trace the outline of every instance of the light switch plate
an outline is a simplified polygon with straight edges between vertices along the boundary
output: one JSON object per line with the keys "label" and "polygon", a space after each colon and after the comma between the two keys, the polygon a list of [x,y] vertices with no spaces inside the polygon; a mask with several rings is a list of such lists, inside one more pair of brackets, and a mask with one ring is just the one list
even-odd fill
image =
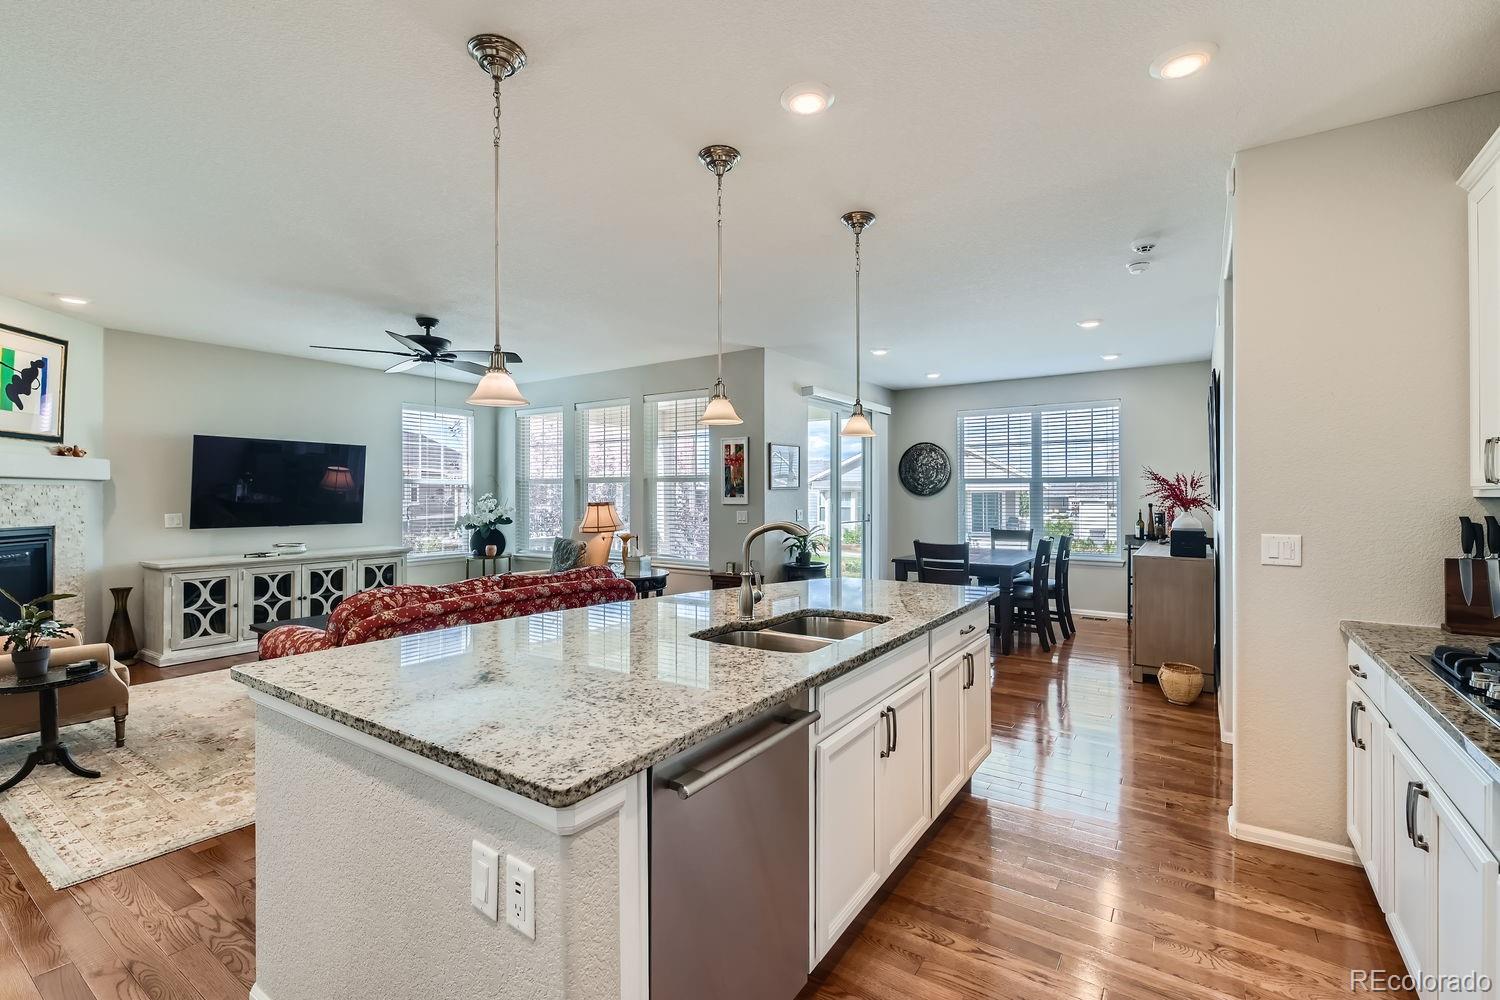
{"label": "light switch plate", "polygon": [[498,921],[498,851],[475,840],[472,845],[471,862],[471,902],[474,908],[493,921]]}
{"label": "light switch plate", "polygon": [[164,516],[164,528],[183,528],[183,515],[180,513],[166,513]]}
{"label": "light switch plate", "polygon": [[534,866],[507,854],[505,871],[506,881],[506,894],[505,913],[506,923],[530,939],[535,940],[534,889]]}
{"label": "light switch plate", "polygon": [[1286,566],[1302,566],[1302,536],[1295,534],[1261,534],[1261,563],[1265,565]]}
{"label": "light switch plate", "polygon": [[748,512],[744,511],[736,511],[736,524],[748,524]]}

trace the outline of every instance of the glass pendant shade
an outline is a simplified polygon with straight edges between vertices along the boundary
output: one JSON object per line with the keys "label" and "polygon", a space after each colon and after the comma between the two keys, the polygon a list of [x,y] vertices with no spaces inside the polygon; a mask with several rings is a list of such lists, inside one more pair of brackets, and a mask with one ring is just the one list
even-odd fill
{"label": "glass pendant shade", "polygon": [[509,372],[502,367],[491,367],[482,378],[466,402],[471,405],[502,407],[517,407],[529,405],[527,399],[521,394],[515,381]]}
{"label": "glass pendant shade", "polygon": [[722,426],[737,425],[743,422],[728,396],[721,380],[716,383],[715,391],[708,403],[699,422],[701,426]]}
{"label": "glass pendant shade", "polygon": [[873,438],[877,435],[861,404],[856,403],[855,408],[840,432],[841,436],[846,437]]}

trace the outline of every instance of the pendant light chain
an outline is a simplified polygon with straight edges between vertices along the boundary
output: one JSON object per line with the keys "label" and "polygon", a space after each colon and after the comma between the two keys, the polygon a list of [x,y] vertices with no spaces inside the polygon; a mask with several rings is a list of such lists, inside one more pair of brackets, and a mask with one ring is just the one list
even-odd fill
{"label": "pendant light chain", "polygon": [[501,269],[500,176],[501,116],[501,74],[498,70],[492,73],[494,106],[493,113],[493,153],[495,280],[494,315],[495,339],[491,367],[504,370],[504,357],[501,342],[500,286]]}
{"label": "pendant light chain", "polygon": [[717,200],[716,247],[716,313],[717,335],[717,379],[722,384],[723,326],[723,212],[722,203],[723,181],[724,171],[716,171]]}
{"label": "pendant light chain", "polygon": [[855,295],[856,360],[856,407],[861,401],[861,296],[861,226],[855,229],[855,266],[854,273]]}

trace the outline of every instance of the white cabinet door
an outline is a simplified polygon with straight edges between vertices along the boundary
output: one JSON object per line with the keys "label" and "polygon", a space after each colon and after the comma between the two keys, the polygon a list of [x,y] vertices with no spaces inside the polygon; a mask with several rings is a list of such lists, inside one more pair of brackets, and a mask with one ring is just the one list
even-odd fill
{"label": "white cabinet door", "polygon": [[1471,455],[1471,478],[1475,495],[1493,496],[1500,492],[1500,189],[1496,182],[1500,168],[1491,168],[1471,189],[1468,197],[1470,273]]}
{"label": "white cabinet door", "polygon": [[224,644],[237,641],[240,637],[238,622],[238,579],[235,571],[231,569],[200,573],[184,573],[171,575],[171,632],[170,645],[173,650]]}
{"label": "white cabinet door", "polygon": [[1398,736],[1392,732],[1388,741],[1389,780],[1385,800],[1385,830],[1391,853],[1391,882],[1388,888],[1388,920],[1394,939],[1411,975],[1418,976],[1434,971],[1435,879],[1432,851],[1433,826],[1430,793],[1431,779]]}
{"label": "white cabinet door", "polygon": [[[1431,854],[1434,860],[1437,904],[1435,940],[1435,970],[1439,978],[1441,1000],[1452,998],[1494,997],[1497,974],[1497,878],[1500,874],[1497,862],[1457,810],[1438,789],[1429,788],[1427,797],[1431,805]],[[1465,982],[1463,977],[1487,976],[1491,989],[1479,991],[1475,979]]]}
{"label": "white cabinet door", "polygon": [[967,685],[963,691],[964,714],[965,778],[971,776],[988,756],[992,747],[991,714],[992,665],[987,639],[968,649],[969,662],[965,666],[967,673]]}
{"label": "white cabinet door", "polygon": [[1363,692],[1354,680],[1350,679],[1346,685],[1346,716],[1347,722],[1346,745],[1346,817],[1348,838],[1368,873],[1377,869],[1373,832],[1375,821],[1372,780],[1377,770],[1373,765],[1376,753],[1372,748],[1371,714]]}
{"label": "white cabinet door", "polygon": [[330,562],[310,563],[302,565],[300,583],[302,608],[299,617],[329,615],[344,598],[355,592],[354,583],[354,564],[351,560]]}
{"label": "white cabinet door", "polygon": [[404,583],[404,559],[397,557],[359,559],[356,565],[354,591],[359,592]]}
{"label": "white cabinet door", "polygon": [[877,856],[885,872],[889,872],[925,832],[931,820],[930,774],[929,691],[927,672],[923,673],[890,696],[885,705],[885,717],[889,732],[889,740],[879,761],[877,784]]}
{"label": "white cabinet door", "polygon": [[965,655],[955,654],[931,669],[932,739],[932,769],[933,815],[939,813],[957,793],[967,779],[967,735],[964,728],[969,665]]}
{"label": "white cabinet door", "polygon": [[240,579],[241,639],[250,640],[256,637],[250,625],[293,619],[301,616],[298,598],[300,592],[298,567],[287,567],[275,569],[242,569]]}
{"label": "white cabinet door", "polygon": [[818,744],[815,750],[815,901],[816,953],[819,960],[858,913],[884,877],[884,866],[876,847],[877,764],[882,763],[878,755],[888,746],[885,714],[882,706],[856,718]]}

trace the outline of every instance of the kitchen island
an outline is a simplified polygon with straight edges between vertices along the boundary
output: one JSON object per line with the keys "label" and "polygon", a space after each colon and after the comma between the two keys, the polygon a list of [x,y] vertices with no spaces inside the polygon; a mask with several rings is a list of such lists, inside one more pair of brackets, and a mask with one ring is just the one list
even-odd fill
{"label": "kitchen island", "polygon": [[[799,789],[806,855],[785,860],[803,868],[809,891],[780,917],[805,930],[797,959],[811,969],[988,753],[989,657],[983,650],[988,590],[892,582],[819,580],[768,586],[752,629],[808,630],[810,612],[827,611],[858,633],[847,638],[768,641],[769,649],[716,641],[739,629],[733,592],[707,592],[543,614],[335,649],[233,669],[257,704],[258,980],[254,995],[262,1000],[323,1000],[330,997],[557,998],[647,997],[662,953],[652,948],[652,773],[749,725],[779,726],[796,714],[808,765]],[[520,930],[506,924],[508,877],[529,881]],[[705,918],[723,901],[703,898]]]}

